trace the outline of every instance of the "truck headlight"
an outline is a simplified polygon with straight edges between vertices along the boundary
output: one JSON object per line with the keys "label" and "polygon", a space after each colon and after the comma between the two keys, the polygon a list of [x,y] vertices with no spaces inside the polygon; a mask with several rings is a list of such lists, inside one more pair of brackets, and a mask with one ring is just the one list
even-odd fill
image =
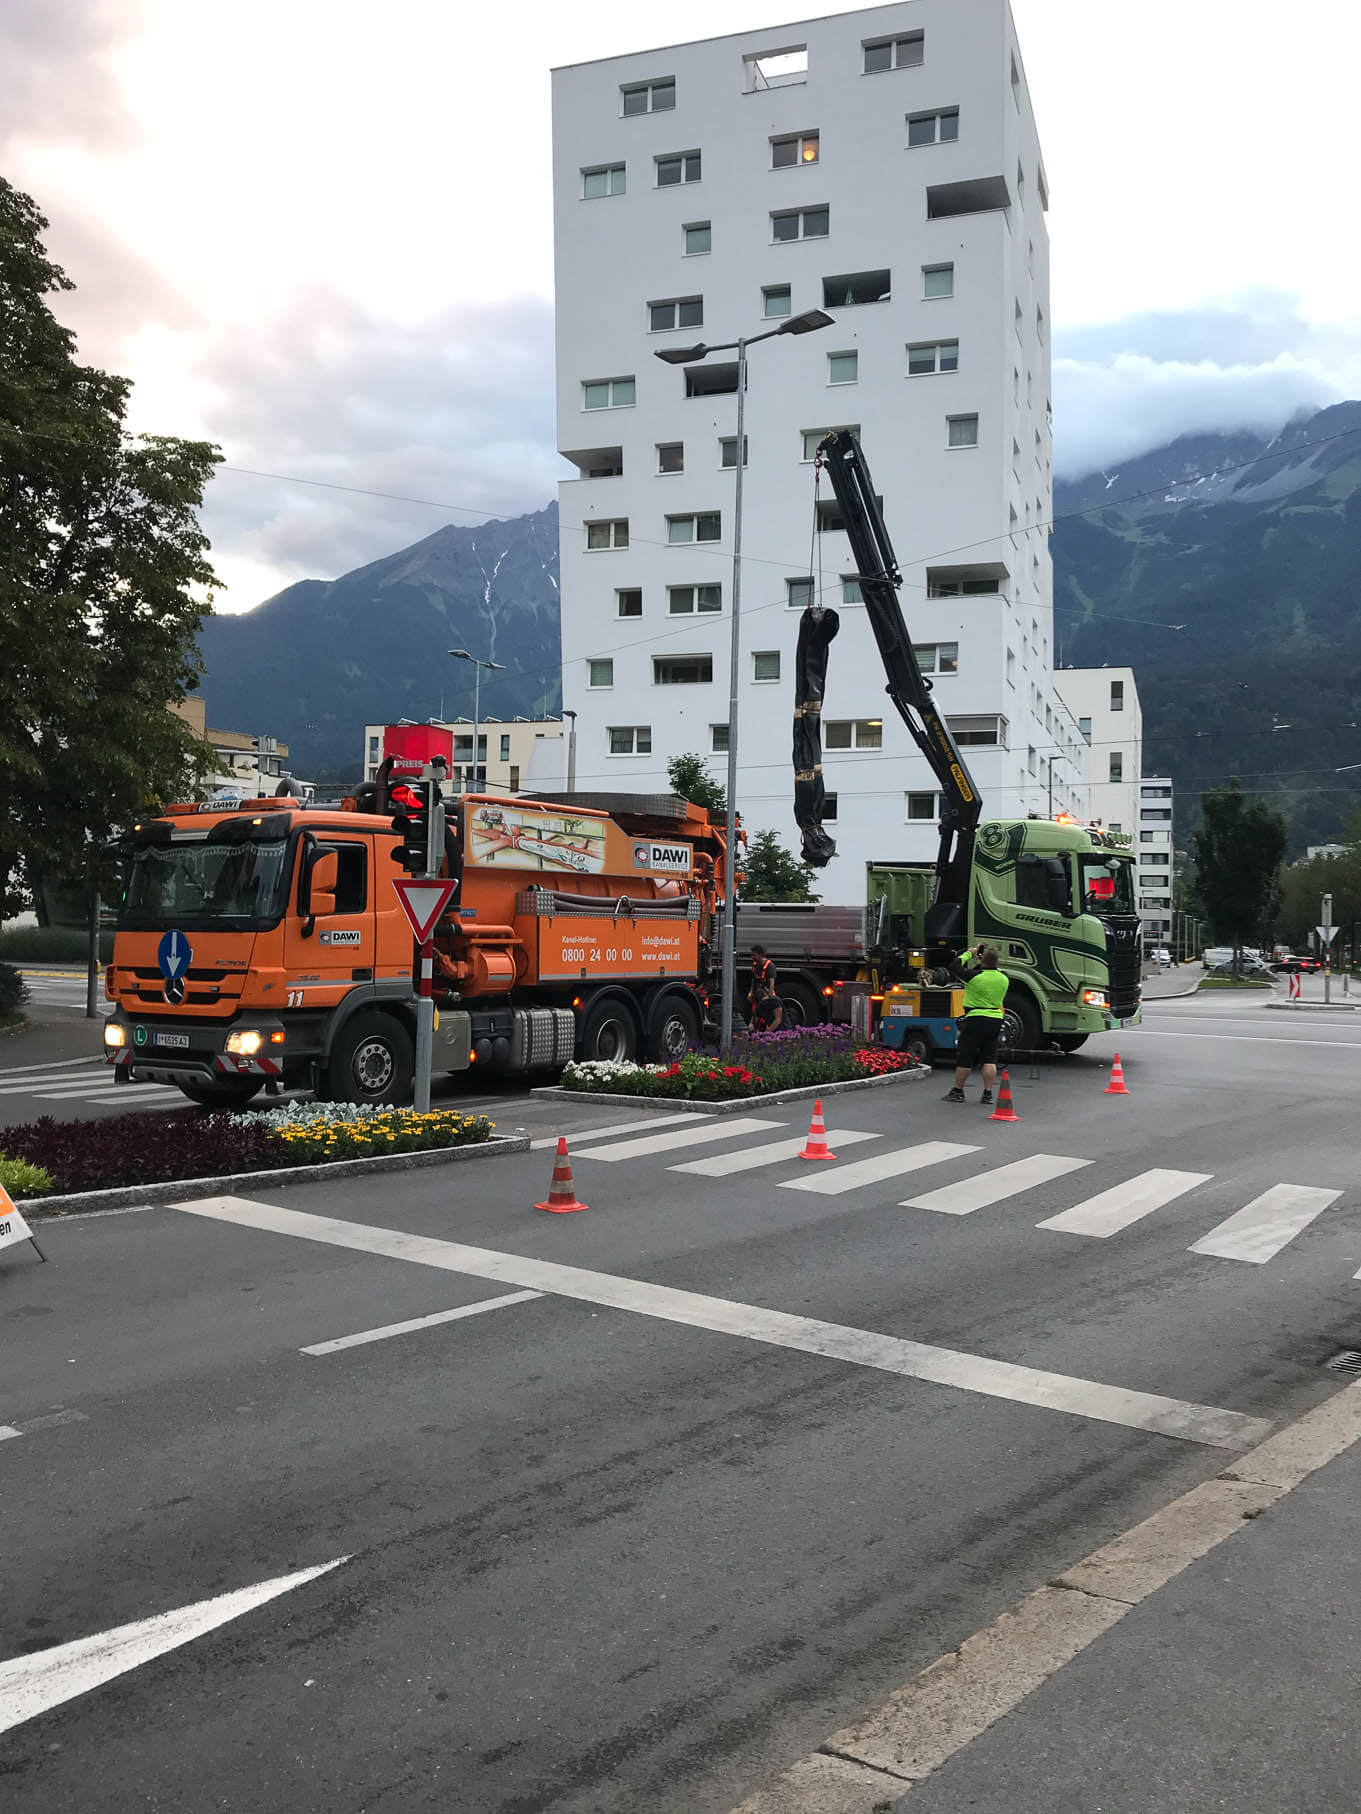
{"label": "truck headlight", "polygon": [[264,1038],[260,1030],[235,1031],[228,1034],[225,1044],[225,1050],[229,1053],[241,1056],[251,1056],[259,1052],[264,1042]]}
{"label": "truck headlight", "polygon": [[1082,998],[1083,1004],[1092,1007],[1105,1008],[1107,1004],[1106,991],[1099,989],[1084,989]]}
{"label": "truck headlight", "polygon": [[123,1048],[127,1042],[126,1029],[122,1026],[105,1022],[103,1036],[105,1048]]}

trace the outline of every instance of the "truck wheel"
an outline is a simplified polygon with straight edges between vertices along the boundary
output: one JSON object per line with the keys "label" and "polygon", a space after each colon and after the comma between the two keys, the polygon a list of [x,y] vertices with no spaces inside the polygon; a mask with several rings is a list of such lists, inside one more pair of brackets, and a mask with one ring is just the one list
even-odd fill
{"label": "truck wheel", "polygon": [[1011,990],[1005,1001],[1000,1044],[1004,1052],[1011,1054],[1032,1052],[1039,1049],[1041,1039],[1040,1016],[1030,995]]}
{"label": "truck wheel", "polygon": [[404,1025],[393,1017],[375,1012],[361,1012],[345,1024],[337,1038],[318,1095],[330,1101],[375,1104],[398,1104],[407,1101],[411,1094],[414,1072],[413,1040]]}
{"label": "truck wheel", "polygon": [[1085,1044],[1090,1036],[1087,1032],[1079,1034],[1056,1034],[1052,1036],[1053,1042],[1061,1050],[1067,1053],[1075,1052]]}
{"label": "truck wheel", "polygon": [[649,1058],[661,1062],[671,1062],[698,1048],[700,1041],[700,1026],[697,1005],[687,996],[677,990],[656,998],[648,1010],[646,1029],[646,1051]]}
{"label": "truck wheel", "polygon": [[265,1079],[237,1078],[225,1078],[217,1082],[209,1083],[189,1079],[177,1080],[177,1087],[192,1102],[199,1106],[211,1109],[231,1109],[245,1106],[263,1087]]}
{"label": "truck wheel", "polygon": [[778,995],[784,1009],[784,1025],[790,1028],[823,1023],[824,1015],[822,1000],[809,987],[798,982],[792,982],[778,987]]}
{"label": "truck wheel", "polygon": [[638,1028],[631,1005],[622,996],[608,995],[597,999],[588,1007],[581,1021],[577,1038],[577,1056],[584,1061],[631,1061],[636,1059],[638,1047]]}
{"label": "truck wheel", "polygon": [[909,1033],[903,1042],[902,1051],[927,1067],[932,1064],[936,1049],[936,1042],[930,1033],[924,1030]]}

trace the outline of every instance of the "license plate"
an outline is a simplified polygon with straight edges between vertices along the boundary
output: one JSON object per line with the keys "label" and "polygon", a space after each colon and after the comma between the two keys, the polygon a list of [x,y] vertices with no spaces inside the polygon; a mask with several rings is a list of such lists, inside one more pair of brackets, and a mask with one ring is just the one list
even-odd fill
{"label": "license plate", "polygon": [[180,1049],[188,1049],[190,1042],[189,1035],[181,1033],[157,1032],[153,1035],[153,1042],[156,1046]]}

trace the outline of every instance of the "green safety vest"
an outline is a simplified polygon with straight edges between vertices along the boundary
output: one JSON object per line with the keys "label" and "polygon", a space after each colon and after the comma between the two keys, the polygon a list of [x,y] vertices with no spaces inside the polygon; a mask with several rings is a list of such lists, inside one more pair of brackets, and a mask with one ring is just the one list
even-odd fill
{"label": "green safety vest", "polygon": [[[978,968],[966,981],[963,1004],[965,1015],[976,1015],[999,1019],[1003,1018],[1003,1004],[1008,988],[1008,979],[1000,969],[989,969]],[[963,957],[970,958],[973,954],[967,951]]]}

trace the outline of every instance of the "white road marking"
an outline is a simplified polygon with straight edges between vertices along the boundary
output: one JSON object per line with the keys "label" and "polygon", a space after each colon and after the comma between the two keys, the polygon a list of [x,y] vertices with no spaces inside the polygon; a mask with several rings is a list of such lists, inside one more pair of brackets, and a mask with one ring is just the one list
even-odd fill
{"label": "white road marking", "polygon": [[22,1433],[19,1429],[12,1426],[0,1426],[0,1441],[6,1440],[19,1437]]}
{"label": "white road marking", "polygon": [[298,1211],[233,1197],[210,1197],[171,1205],[181,1212],[529,1289],[1002,1399],[1220,1447],[1239,1448],[1260,1440],[1271,1426],[1270,1420],[1064,1375],[775,1310],[575,1267]]}
{"label": "white road marking", "polygon": [[105,1086],[101,1072],[92,1071],[86,1072],[71,1071],[53,1076],[37,1076],[23,1081],[0,1083],[0,1095],[38,1094],[45,1091],[66,1088],[99,1088]]}
{"label": "white road marking", "polygon": [[390,1338],[541,1298],[543,1294],[537,1291],[527,1290],[478,1301],[471,1304],[304,1347],[299,1352],[312,1356],[319,1356],[381,1341]]}
{"label": "white road marking", "polygon": [[[725,1121],[721,1120],[702,1126],[693,1132],[687,1128],[625,1140],[609,1147],[579,1150],[574,1157],[612,1162],[714,1142],[761,1130],[787,1126],[786,1122],[753,1117],[739,1117]],[[694,1121],[696,1117],[688,1116],[687,1121]]]}
{"label": "white road marking", "polygon": [[148,1083],[118,1084],[111,1082],[107,1084],[65,1085],[50,1089],[45,1088],[31,1092],[43,1100],[109,1100],[126,1097],[129,1101],[135,1096],[140,1100],[149,1102],[159,1097],[182,1095],[175,1086]]}
{"label": "white road marking", "polygon": [[[737,1153],[714,1155],[668,1167],[671,1171],[707,1176],[723,1176],[755,1169],[796,1157],[807,1141],[807,1133],[784,1140],[741,1150]],[[880,1134],[843,1130],[827,1132],[827,1141],[832,1150],[881,1138]]]}
{"label": "white road marking", "polygon": [[1091,1160],[1043,1154],[1037,1154],[980,1174],[974,1178],[940,1188],[905,1201],[900,1207],[920,1208],[953,1215],[965,1215],[1085,1167]]}
{"label": "white road marking", "polygon": [[[623,1134],[638,1134],[661,1127],[682,1123],[701,1123],[713,1118],[702,1113],[679,1112],[674,1114],[648,1117],[602,1127],[560,1130],[571,1141],[601,1139]],[[531,1140],[530,1151],[556,1148],[559,1134]]]}
{"label": "white road marking", "polygon": [[975,1152],[980,1149],[973,1145],[934,1141],[877,1155],[828,1171],[820,1170],[808,1176],[781,1181],[780,1187],[831,1195],[843,1194],[862,1187]]}
{"label": "white road marking", "polygon": [[1328,1041],[1288,1038],[1280,1036],[1194,1033],[1142,1027],[1138,1030],[1142,1036],[1181,1039],[1220,1041],[1230,1041],[1238,1043],[1269,1043],[1318,1048],[1327,1050],[1348,1049],[1361,1050],[1361,1042],[1349,1041]]}
{"label": "white road marking", "polygon": [[1272,1186],[1189,1247],[1190,1252],[1260,1264],[1266,1262],[1342,1195],[1342,1191],[1283,1184]]}
{"label": "white road marking", "polygon": [[0,1734],[195,1639],[340,1566],[348,1556],[261,1583],[0,1664]]}
{"label": "white road marking", "polygon": [[33,1065],[0,1068],[0,1078],[21,1078],[54,1071],[74,1071],[74,1067],[82,1065],[96,1065],[103,1062],[102,1057],[96,1053],[88,1056]]}
{"label": "white road marking", "polygon": [[1210,1179],[1214,1175],[1155,1168],[1138,1175],[1037,1224],[1041,1228],[1105,1239],[1126,1228],[1181,1195]]}

